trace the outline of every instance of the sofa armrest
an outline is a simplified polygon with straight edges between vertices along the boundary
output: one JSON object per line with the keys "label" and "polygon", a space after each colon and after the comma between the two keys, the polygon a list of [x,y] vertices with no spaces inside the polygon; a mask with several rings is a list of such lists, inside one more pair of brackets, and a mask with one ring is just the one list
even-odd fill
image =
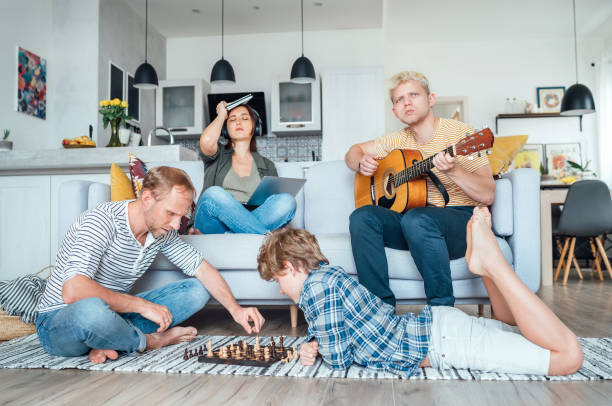
{"label": "sofa armrest", "polygon": [[61,243],[68,229],[79,215],[89,208],[88,204],[89,188],[95,182],[79,180],[65,181],[59,186],[58,197],[59,202],[58,223],[58,241]]}
{"label": "sofa armrest", "polygon": [[541,272],[540,229],[540,173],[532,168],[520,168],[503,175],[503,179],[508,179],[512,182],[513,218],[513,234],[507,238],[513,254],[515,272],[531,291],[535,292],[540,288]]}

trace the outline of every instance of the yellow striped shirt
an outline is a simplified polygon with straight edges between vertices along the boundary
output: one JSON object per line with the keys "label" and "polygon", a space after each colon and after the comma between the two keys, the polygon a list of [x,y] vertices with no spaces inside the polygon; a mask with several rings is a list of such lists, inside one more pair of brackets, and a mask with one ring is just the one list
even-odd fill
{"label": "yellow striped shirt", "polygon": [[[419,150],[424,159],[437,153],[458,142],[468,134],[472,134],[475,130],[466,124],[456,120],[440,118],[439,124],[430,142],[426,144],[417,144],[412,130],[408,127],[396,132],[390,133],[375,140],[376,151],[378,159],[385,158],[393,149],[404,149]],[[434,167],[432,170],[445,187],[449,196],[448,206],[482,206],[482,204],[472,199],[446,175]],[[479,157],[473,153],[474,160],[469,160],[467,156],[457,156],[458,163],[469,172],[473,172],[489,163],[486,155]],[[443,207],[445,202],[442,195],[428,176],[427,179],[427,203],[434,206]]]}

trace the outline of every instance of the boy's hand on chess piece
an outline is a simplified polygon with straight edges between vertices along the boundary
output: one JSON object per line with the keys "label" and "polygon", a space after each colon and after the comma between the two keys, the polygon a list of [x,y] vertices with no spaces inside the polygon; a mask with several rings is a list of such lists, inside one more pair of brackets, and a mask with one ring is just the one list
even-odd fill
{"label": "boy's hand on chess piece", "polygon": [[316,339],[314,339],[311,341],[306,343],[302,343],[299,350],[300,360],[301,364],[305,366],[310,366],[314,365],[314,363],[318,355],[318,349],[319,345]]}
{"label": "boy's hand on chess piece", "polygon": [[190,229],[189,227],[188,234],[191,235],[202,235],[202,232],[199,230],[193,227],[191,227]]}
{"label": "boy's hand on chess piece", "polygon": [[165,306],[144,300],[143,308],[138,312],[145,318],[152,321],[160,326],[157,330],[157,332],[163,332],[167,330],[170,326],[172,322],[172,315],[168,308]]}
{"label": "boy's hand on chess piece", "polygon": [[[233,319],[239,324],[243,327],[248,334],[259,333],[265,321],[263,317],[255,307],[239,307],[237,311],[232,314]],[[254,324],[251,327],[251,321]]]}

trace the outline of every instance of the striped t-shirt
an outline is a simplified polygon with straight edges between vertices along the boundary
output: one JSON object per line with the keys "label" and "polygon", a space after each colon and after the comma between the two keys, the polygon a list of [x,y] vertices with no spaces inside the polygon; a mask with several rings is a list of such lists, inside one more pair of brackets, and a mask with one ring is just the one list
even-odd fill
{"label": "striped t-shirt", "polygon": [[[466,124],[456,120],[440,118],[439,124],[434,132],[433,138],[426,144],[417,144],[413,130],[408,126],[397,132],[390,133],[375,140],[375,145],[378,159],[385,158],[393,149],[404,149],[419,150],[424,159],[437,153],[458,142],[468,134],[474,133],[474,129]],[[446,175],[434,167],[432,170],[445,187],[449,197],[448,206],[482,206],[482,204],[472,199]],[[470,173],[488,164],[488,158],[484,155],[480,157],[473,153],[474,160],[469,160],[467,156],[457,156],[458,163]],[[427,175],[427,203],[434,206],[443,207],[445,203],[443,196]]]}
{"label": "striped t-shirt", "polygon": [[177,232],[173,230],[156,239],[150,232],[147,236],[144,246],[137,241],[130,228],[128,216],[128,205],[131,201],[106,202],[81,214],[68,230],[57,256],[56,266],[46,285],[44,293],[36,310],[40,312],[52,311],[66,306],[62,298],[62,287],[65,282],[76,275],[84,275],[108,289],[121,293],[129,292],[136,280],[144,274],[159,252],[164,255],[187,275],[193,276],[204,258],[198,250],[181,240]]}

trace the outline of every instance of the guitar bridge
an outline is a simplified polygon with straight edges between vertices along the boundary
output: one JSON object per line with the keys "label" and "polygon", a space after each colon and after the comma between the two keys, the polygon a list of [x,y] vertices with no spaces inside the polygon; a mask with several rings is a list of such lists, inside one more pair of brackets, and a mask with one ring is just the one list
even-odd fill
{"label": "guitar bridge", "polygon": [[375,205],[376,203],[376,197],[375,188],[373,184],[370,185],[370,190],[371,200]]}

